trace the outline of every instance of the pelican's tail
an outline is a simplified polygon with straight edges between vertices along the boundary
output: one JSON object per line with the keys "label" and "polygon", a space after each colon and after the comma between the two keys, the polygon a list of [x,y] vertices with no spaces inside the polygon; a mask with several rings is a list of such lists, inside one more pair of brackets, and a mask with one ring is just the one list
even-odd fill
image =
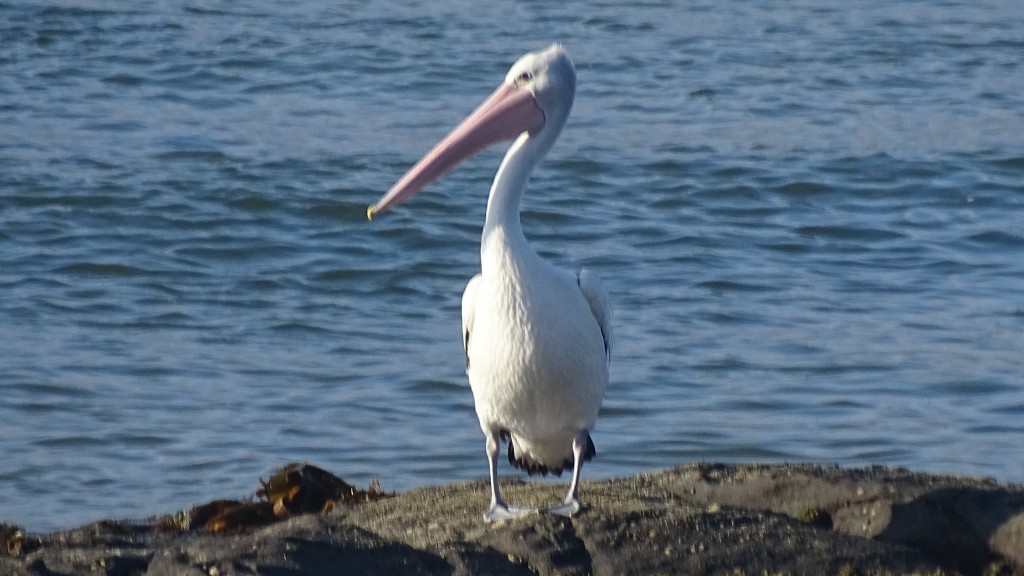
{"label": "pelican's tail", "polygon": [[[558,446],[562,443],[553,444],[549,442],[530,442],[512,434],[508,446],[508,461],[513,466],[524,470],[530,475],[546,475],[550,473],[559,477],[565,469],[573,470],[572,446],[571,440],[564,446]],[[583,456],[583,461],[590,461],[596,454],[596,448],[589,434],[587,434],[587,446]]]}

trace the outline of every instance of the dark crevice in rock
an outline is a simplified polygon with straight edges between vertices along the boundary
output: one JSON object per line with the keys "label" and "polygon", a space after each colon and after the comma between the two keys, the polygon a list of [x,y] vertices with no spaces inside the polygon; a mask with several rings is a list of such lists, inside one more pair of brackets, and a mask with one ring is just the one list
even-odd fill
{"label": "dark crevice in rock", "polygon": [[509,522],[502,526],[496,527],[483,539],[483,543],[512,557],[520,560],[536,573],[540,574],[587,575],[592,573],[591,557],[584,543],[578,536],[571,520],[562,517],[542,515],[528,522],[522,520]]}

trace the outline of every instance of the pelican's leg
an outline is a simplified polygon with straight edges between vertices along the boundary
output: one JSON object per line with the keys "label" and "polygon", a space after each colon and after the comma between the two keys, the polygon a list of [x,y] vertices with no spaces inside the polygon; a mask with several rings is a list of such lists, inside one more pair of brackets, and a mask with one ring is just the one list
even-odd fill
{"label": "pelican's leg", "polygon": [[562,502],[542,508],[542,511],[568,517],[575,515],[581,510],[581,505],[578,498],[580,474],[584,455],[588,442],[589,436],[588,431],[582,430],[575,435],[573,441],[573,449],[574,463],[572,479],[567,494]]}
{"label": "pelican's leg", "polygon": [[487,432],[486,451],[489,463],[491,490],[490,506],[484,514],[484,520],[488,522],[517,518],[533,511],[533,509],[514,507],[509,507],[501,497],[497,474],[497,463],[500,450],[500,434],[496,431]]}

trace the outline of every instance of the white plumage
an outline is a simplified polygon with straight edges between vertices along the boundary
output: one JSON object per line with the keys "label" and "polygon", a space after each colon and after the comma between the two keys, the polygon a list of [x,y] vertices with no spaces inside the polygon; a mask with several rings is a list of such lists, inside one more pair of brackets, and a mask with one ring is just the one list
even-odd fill
{"label": "white plumage", "polygon": [[525,55],[511,68],[503,85],[418,163],[367,212],[370,217],[404,200],[480,149],[499,140],[515,139],[499,168],[491,188],[481,243],[481,272],[469,281],[461,301],[466,363],[480,425],[485,434],[491,481],[491,504],[484,517],[488,520],[515,517],[530,510],[508,507],[501,496],[497,476],[497,457],[502,440],[509,441],[509,462],[532,473],[561,473],[565,467],[574,471],[566,499],[543,510],[570,516],[579,510],[578,487],[581,464],[596,452],[591,437],[608,381],[608,361],[612,339],[608,298],[596,277],[583,270],[578,276],[554,267],[540,257],[523,236],[519,214],[521,198],[531,172],[557,138],[571,109],[575,88],[575,70],[563,47],[556,45],[542,51]]}

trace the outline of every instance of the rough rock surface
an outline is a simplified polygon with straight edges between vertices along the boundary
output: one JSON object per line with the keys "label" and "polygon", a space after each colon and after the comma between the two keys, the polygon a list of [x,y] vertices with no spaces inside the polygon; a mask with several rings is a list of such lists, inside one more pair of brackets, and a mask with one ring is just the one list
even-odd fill
{"label": "rough rock surface", "polygon": [[[931,475],[890,468],[845,469],[818,465],[726,465],[696,464],[617,480],[583,483],[584,512],[572,519],[540,514],[488,525],[481,518],[488,492],[483,481],[417,489],[394,498],[355,506],[341,506],[326,514],[308,514],[223,536],[200,531],[174,534],[116,522],[100,522],[42,538],[43,546],[26,554],[0,557],[0,575],[35,575],[180,576],[367,574],[580,574],[907,574],[1024,575],[1024,487],[975,478]],[[557,500],[563,487],[505,480],[506,496],[513,502],[538,505]]]}

